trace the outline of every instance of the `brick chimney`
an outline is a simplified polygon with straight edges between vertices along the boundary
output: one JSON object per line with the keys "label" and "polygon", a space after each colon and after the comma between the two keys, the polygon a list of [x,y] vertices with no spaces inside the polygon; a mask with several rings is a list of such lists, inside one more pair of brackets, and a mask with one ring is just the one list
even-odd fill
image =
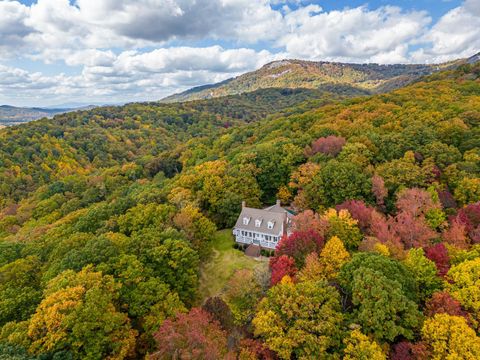
{"label": "brick chimney", "polygon": [[242,209],[246,207],[246,202],[244,201],[242,201],[242,205],[241,203],[242,207]]}
{"label": "brick chimney", "polygon": [[281,206],[281,200],[277,199],[276,201],[276,205],[279,206]]}

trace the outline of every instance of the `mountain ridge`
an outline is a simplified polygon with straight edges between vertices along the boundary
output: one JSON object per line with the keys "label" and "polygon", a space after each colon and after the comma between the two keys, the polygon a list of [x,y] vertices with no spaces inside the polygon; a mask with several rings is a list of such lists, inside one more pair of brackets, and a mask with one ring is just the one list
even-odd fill
{"label": "mountain ridge", "polygon": [[445,69],[479,61],[480,52],[468,58],[455,60],[438,64],[378,64],[370,63],[366,64],[346,63],[322,61],[311,61],[295,59],[285,59],[270,62],[258,69],[218,83],[199,86],[165,97],[159,101],[164,102],[179,102],[195,100],[201,100],[239,94],[267,88],[302,88],[323,90],[327,87],[338,85],[347,85],[358,90],[366,91],[372,94],[381,93],[399,88],[408,84],[423,76]]}

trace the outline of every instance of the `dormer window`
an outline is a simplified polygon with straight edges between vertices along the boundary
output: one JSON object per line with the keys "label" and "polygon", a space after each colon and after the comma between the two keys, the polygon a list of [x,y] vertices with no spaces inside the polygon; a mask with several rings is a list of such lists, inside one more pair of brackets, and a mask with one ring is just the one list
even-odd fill
{"label": "dormer window", "polygon": [[261,226],[262,220],[260,219],[256,219],[255,221],[255,225],[256,227],[260,227]]}
{"label": "dormer window", "polygon": [[268,229],[273,229],[274,225],[274,222],[273,221],[269,221],[267,225]]}
{"label": "dormer window", "polygon": [[250,218],[246,217],[243,218],[243,223],[244,225],[248,225],[250,220]]}

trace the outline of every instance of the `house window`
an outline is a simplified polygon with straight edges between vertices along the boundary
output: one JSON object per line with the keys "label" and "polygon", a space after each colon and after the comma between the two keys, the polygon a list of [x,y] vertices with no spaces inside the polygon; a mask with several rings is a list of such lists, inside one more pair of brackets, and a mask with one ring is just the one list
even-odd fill
{"label": "house window", "polygon": [[256,227],[260,227],[262,222],[262,220],[258,219],[256,220],[255,221],[255,225]]}
{"label": "house window", "polygon": [[246,217],[243,218],[243,223],[244,225],[248,225],[250,220],[250,218]]}
{"label": "house window", "polygon": [[273,221],[269,221],[267,225],[268,227],[268,229],[273,229],[274,225],[274,222]]}

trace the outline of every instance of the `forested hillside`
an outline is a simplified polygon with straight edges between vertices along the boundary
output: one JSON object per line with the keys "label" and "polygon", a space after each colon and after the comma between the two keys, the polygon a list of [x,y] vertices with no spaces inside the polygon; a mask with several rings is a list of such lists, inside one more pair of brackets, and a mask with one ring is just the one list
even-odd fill
{"label": "forested hillside", "polygon": [[[324,93],[296,92],[289,100],[278,90],[244,96],[178,104],[148,103],[102,108],[59,116],[0,131],[0,359],[143,359],[146,355],[150,359],[428,359],[480,359],[480,63],[437,73],[391,93],[353,98],[333,98]],[[273,203],[277,197],[296,210],[293,235],[283,239],[269,263],[269,272],[242,270],[234,274],[217,296],[203,300],[199,294],[199,268],[212,257],[211,243],[217,229],[231,228],[239,213],[242,199],[251,207]]]}
{"label": "forested hillside", "polygon": [[184,92],[166,97],[161,101],[168,102],[174,102],[207,99],[246,93],[262,89],[276,88],[309,89],[327,91],[339,94],[379,93],[400,88],[423,76],[428,75],[443,69],[454,68],[469,61],[469,59],[461,59],[452,62],[431,65],[421,64],[395,64],[391,65],[342,63],[328,62],[319,62],[299,60],[285,60],[275,61],[265,65],[259,69],[219,83],[190,89]]}

